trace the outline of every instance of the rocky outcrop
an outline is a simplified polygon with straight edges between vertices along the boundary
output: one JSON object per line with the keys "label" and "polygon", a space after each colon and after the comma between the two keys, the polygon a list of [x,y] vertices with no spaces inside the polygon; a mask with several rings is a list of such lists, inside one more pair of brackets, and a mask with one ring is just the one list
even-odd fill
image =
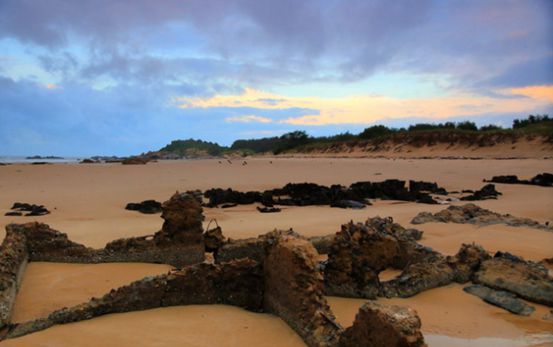
{"label": "rocky outcrop", "polygon": [[144,165],[148,163],[149,159],[144,158],[140,157],[128,157],[130,158],[126,158],[119,162],[124,165]]}
{"label": "rocky outcrop", "polygon": [[331,235],[319,236],[314,236],[307,239],[313,244],[319,254],[328,254],[330,251],[331,247],[334,242],[335,234],[329,234]]}
{"label": "rocky outcrop", "polygon": [[19,233],[8,230],[4,239],[0,247],[0,330],[10,322],[11,312],[16,296],[19,285],[29,257],[28,251],[26,243],[26,238],[24,234]]}
{"label": "rocky outcrop", "polygon": [[421,246],[413,241],[413,233],[404,228],[390,219],[376,217],[367,220],[364,224],[360,223],[350,223],[342,226],[341,231],[336,234],[332,242],[325,267],[325,287],[328,295],[333,295],[374,299],[378,296],[381,290],[378,274],[387,268],[403,269],[408,264],[414,264],[438,253]]}
{"label": "rocky outcrop", "polygon": [[431,222],[473,224],[483,226],[497,224],[503,224],[516,227],[521,226],[539,229],[549,231],[553,231],[553,227],[527,218],[521,218],[513,216],[509,214],[499,214],[483,208],[471,203],[460,206],[451,206],[434,214],[427,212],[422,212],[412,219],[411,224],[421,224]]}
{"label": "rocky outcrop", "polygon": [[493,176],[492,179],[487,181],[488,182],[508,184],[518,184],[535,185],[540,186],[549,187],[553,186],[553,173],[541,173],[543,174],[538,174],[529,180],[521,180],[515,175],[509,175]]}
{"label": "rocky outcrop", "polygon": [[93,298],[89,302],[69,308],[65,308],[56,311],[44,318],[16,325],[9,332],[8,337],[13,338],[41,330],[57,324],[63,324],[85,320],[105,314],[125,312],[177,305],[204,304],[228,304],[238,306],[254,311],[262,311],[263,299],[263,273],[260,264],[251,260],[244,259],[225,264],[198,264],[164,275],[145,278],[114,290],[100,298]]}
{"label": "rocky outcrop", "polygon": [[162,217],[164,221],[162,230],[152,235],[128,238],[111,241],[102,249],[93,249],[69,240],[66,234],[59,232],[42,223],[11,224],[6,227],[6,231],[24,234],[26,238],[30,261],[47,261],[81,263],[122,262],[141,262],[164,263],[179,267],[184,265],[200,263],[204,260],[205,249],[202,224],[203,218],[201,206],[195,197],[186,193],[177,193],[162,205],[163,212]]}
{"label": "rocky outcrop", "polygon": [[366,302],[361,308],[356,316],[353,326],[346,329],[340,338],[339,345],[341,347],[359,346],[370,347],[379,347],[383,346],[396,347],[419,347],[426,346],[423,336],[420,330],[421,326],[421,322],[417,314],[413,309],[396,306],[386,306],[373,302]]}
{"label": "rocky outcrop", "polygon": [[483,186],[480,190],[476,191],[472,194],[467,196],[461,197],[460,200],[465,201],[485,200],[490,199],[497,199],[498,195],[503,195],[495,189],[495,185],[491,184],[486,184],[488,185]]}
{"label": "rocky outcrop", "polygon": [[323,295],[323,287],[322,274],[316,270],[318,262],[316,249],[307,241],[289,234],[275,239],[275,244],[270,246],[264,261],[265,284],[264,307],[269,312],[278,315],[302,337],[308,346],[334,346],[342,329],[337,323]]}
{"label": "rocky outcrop", "polygon": [[354,183],[347,187],[335,184],[330,187],[313,183],[289,183],[282,187],[261,192],[257,191],[241,192],[230,189],[213,188],[206,191],[203,195],[209,199],[207,207],[215,207],[228,204],[247,204],[260,203],[268,207],[275,205],[294,206],[327,205],[333,207],[359,209],[371,204],[368,199],[401,200],[432,204],[437,203],[430,194],[446,195],[447,191],[443,188],[439,187],[436,183],[420,181],[410,181],[408,189],[404,180],[389,179],[381,182],[360,182]]}
{"label": "rocky outcrop", "polygon": [[504,309],[512,313],[519,315],[528,316],[534,312],[535,308],[527,304],[516,296],[516,295],[506,291],[494,290],[488,287],[480,285],[471,285],[462,289],[468,293],[479,297],[486,302]]}
{"label": "rocky outcrop", "polygon": [[128,203],[125,208],[125,209],[135,211],[146,214],[151,214],[160,213],[162,210],[162,205],[160,202],[153,200],[145,200],[139,203]]}
{"label": "rocky outcrop", "polygon": [[478,270],[473,277],[473,281],[495,289],[508,291],[517,295],[527,300],[537,303],[553,307],[553,278],[548,275],[547,269],[540,264],[525,260],[507,253],[498,252],[493,258],[482,262]]}
{"label": "rocky outcrop", "polygon": [[218,252],[218,249],[224,245],[227,239],[223,235],[221,227],[217,226],[215,228],[207,230],[204,234],[205,248],[206,252]]}

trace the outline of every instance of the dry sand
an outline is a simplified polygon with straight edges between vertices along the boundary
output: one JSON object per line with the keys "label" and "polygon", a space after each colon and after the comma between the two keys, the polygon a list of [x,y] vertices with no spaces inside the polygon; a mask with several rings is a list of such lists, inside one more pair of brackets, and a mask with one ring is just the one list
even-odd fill
{"label": "dry sand", "polygon": [[[241,160],[229,165],[226,161],[204,160],[150,163],[144,166],[125,166],[117,164],[15,165],[0,166],[0,228],[11,222],[42,221],[69,235],[75,241],[98,248],[114,238],[151,234],[159,229],[162,221],[158,215],[145,215],[123,209],[126,203],[151,199],[164,200],[177,190],[202,189],[217,187],[245,190],[260,190],[281,186],[288,182],[340,183],[345,185],[362,180],[378,181],[390,178],[436,181],[448,190],[477,189],[483,185],[482,179],[501,174],[515,174],[527,179],[538,173],[552,171],[553,160],[398,160],[376,159],[287,159],[262,158],[247,159],[248,165],[241,166]],[[51,329],[3,344],[18,345],[71,346],[90,342],[95,345],[214,346],[236,346],[240,345],[279,346],[303,345],[292,330],[276,317],[251,313],[228,306],[193,306],[161,309],[109,316]],[[462,292],[461,286],[453,285],[426,292],[409,299],[394,299],[386,302],[409,305],[419,311],[430,346],[499,345],[523,346],[544,342],[528,337],[553,332],[553,326],[542,318],[546,310],[542,306],[530,317],[518,317],[482,302],[477,298]],[[73,304],[143,276],[167,271],[168,267],[148,264],[117,264],[85,265],[36,263],[29,266],[13,317],[22,320],[40,316],[49,310]],[[291,228],[305,235],[323,235],[337,231],[348,220],[361,221],[373,216],[393,216],[394,220],[406,226],[419,211],[439,211],[443,206],[377,200],[376,204],[363,210],[345,210],[326,207],[302,207],[284,208],[280,214],[260,214],[251,205],[228,209],[206,209],[206,222],[215,217],[226,235],[233,238],[254,236],[276,228]],[[534,261],[553,256],[553,233],[526,228],[431,223],[415,226],[425,232],[422,243],[446,254],[454,254],[463,242],[477,242],[489,250],[509,251]],[[553,221],[553,188],[515,185],[496,185],[504,195],[497,200],[478,202],[480,206],[499,212],[546,221]],[[3,215],[15,201],[43,204],[52,211],[51,215],[39,217],[7,217]],[[331,298],[332,307],[345,325],[351,322],[363,300]],[[394,276],[392,271],[381,276]]]}

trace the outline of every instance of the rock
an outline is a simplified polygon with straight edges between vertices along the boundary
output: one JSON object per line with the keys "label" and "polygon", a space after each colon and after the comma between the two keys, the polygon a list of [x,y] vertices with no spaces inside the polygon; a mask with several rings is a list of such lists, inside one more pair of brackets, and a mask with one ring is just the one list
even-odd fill
{"label": "rock", "polygon": [[272,207],[259,207],[258,205],[257,209],[259,212],[264,213],[276,213],[281,212],[281,210],[280,208]]}
{"label": "rock", "polygon": [[13,216],[18,216],[22,215],[21,213],[17,214],[18,211],[19,212],[25,211],[26,212],[25,216],[40,216],[45,215],[50,213],[50,211],[46,209],[43,205],[37,205],[33,204],[16,202],[17,203],[14,203],[11,209],[16,211],[12,211],[16,213],[9,214]]}
{"label": "rock", "polygon": [[128,157],[130,158],[123,159],[121,162],[121,164],[126,165],[143,165],[147,164],[149,160],[145,158],[137,157]]}
{"label": "rock", "polygon": [[468,201],[480,200],[493,199],[497,199],[497,196],[501,195],[501,193],[495,190],[495,185],[491,184],[486,184],[488,185],[483,186],[480,190],[476,191],[471,195],[459,198],[461,199],[459,200]]}
{"label": "rock", "polygon": [[206,231],[204,235],[205,246],[206,252],[217,252],[219,248],[225,244],[226,239],[223,235],[222,230],[218,225],[217,227]]}
{"label": "rock", "polygon": [[553,174],[549,173],[543,173],[535,176],[529,180],[520,180],[517,176],[513,175],[493,176],[491,180],[487,181],[490,182],[508,184],[521,184],[542,186],[546,187],[553,186]]}
{"label": "rock", "polygon": [[146,214],[151,214],[160,213],[162,210],[162,206],[160,202],[153,200],[146,200],[139,203],[128,203],[124,209],[136,211]]}
{"label": "rock", "polygon": [[259,192],[254,192],[254,191],[243,193],[244,192],[235,191],[229,188],[225,190],[218,188],[213,188],[205,191],[204,196],[209,199],[208,207],[216,207],[223,204],[251,204],[262,201],[262,194]]}
{"label": "rock", "polygon": [[329,234],[331,235],[320,236],[316,236],[308,238],[308,239],[313,245],[316,249],[319,254],[328,254],[334,241],[335,235],[336,234]]}
{"label": "rock", "polygon": [[330,206],[332,207],[347,208],[357,209],[361,209],[366,207],[365,203],[363,203],[353,200],[337,200],[339,201],[332,202]]}
{"label": "rock", "polygon": [[403,227],[389,219],[376,217],[367,220],[364,224],[359,223],[355,224],[351,222],[342,226],[341,231],[336,234],[329,249],[327,262],[324,270],[325,276],[325,288],[327,295],[332,295],[373,299],[380,293],[380,285],[378,273],[388,268],[402,269],[408,264],[420,261],[435,253],[417,244],[408,236]]}
{"label": "rock", "polygon": [[413,193],[424,191],[425,192],[442,195],[446,195],[449,193],[443,188],[438,186],[437,183],[433,182],[418,181],[410,180],[409,183],[409,191]]}
{"label": "rock", "polygon": [[531,219],[515,217],[508,214],[502,215],[480,207],[474,204],[471,203],[460,206],[451,206],[434,214],[426,212],[422,212],[412,219],[411,224],[421,224],[430,222],[455,223],[465,223],[483,226],[495,224],[503,224],[511,226],[524,226],[549,231],[553,231],[551,226],[545,225]]}
{"label": "rock", "polygon": [[480,284],[499,290],[509,291],[527,300],[537,303],[553,307],[553,278],[548,275],[548,270],[540,264],[531,262],[507,253],[497,252],[493,258],[482,262],[479,269],[473,276],[473,282]]}
{"label": "rock", "polygon": [[6,211],[5,216],[21,216],[23,215],[22,212],[16,211],[9,211],[11,212],[7,212]]}
{"label": "rock", "polygon": [[236,203],[227,203],[223,204],[219,207],[223,209],[230,208],[238,206],[238,204]]}
{"label": "rock", "polygon": [[323,283],[321,274],[317,271],[318,255],[315,249],[308,241],[289,234],[280,234],[274,239],[274,243],[269,247],[263,264],[265,280],[264,306],[267,312],[273,313],[280,317],[301,336],[308,346],[334,346],[342,329],[336,322],[323,294]]}
{"label": "rock", "polygon": [[488,287],[480,285],[471,285],[463,288],[464,291],[470,294],[480,297],[484,301],[488,303],[502,308],[508,311],[518,315],[528,316],[534,312],[535,308],[527,304],[522,300],[518,299],[516,295],[505,291],[494,290]]}
{"label": "rock", "polygon": [[386,306],[373,302],[369,301],[361,307],[352,326],[346,329],[340,338],[339,346],[344,347],[362,346],[367,347],[378,347],[382,346],[393,347],[419,347],[426,346],[421,330],[421,321],[417,314],[413,309],[390,305]]}
{"label": "rock", "polygon": [[91,159],[84,159],[82,160],[78,163],[83,164],[92,164],[97,163],[99,162]]}

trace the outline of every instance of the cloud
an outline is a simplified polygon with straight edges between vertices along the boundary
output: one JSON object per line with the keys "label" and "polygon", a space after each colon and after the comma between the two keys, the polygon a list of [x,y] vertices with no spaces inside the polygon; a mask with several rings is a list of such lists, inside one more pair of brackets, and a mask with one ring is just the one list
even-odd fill
{"label": "cloud", "polygon": [[[497,97],[472,94],[457,94],[437,97],[404,99],[375,95],[363,95],[329,98],[315,97],[288,97],[248,88],[243,93],[228,95],[217,95],[209,97],[175,98],[175,106],[185,109],[200,109],[241,108],[247,107],[258,110],[277,110],[308,109],[315,110],[311,114],[293,115],[279,121],[280,123],[298,125],[360,124],[368,124],[389,119],[422,118],[438,120],[459,116],[474,116],[480,114],[519,112],[523,114],[539,109],[550,109],[553,105],[553,85],[498,90],[497,93],[508,97]],[[254,116],[242,116],[245,118],[235,117],[234,121],[260,121]],[[279,103],[273,104],[260,101],[266,99],[279,99]],[[262,120],[269,122],[269,118]]]}
{"label": "cloud", "polygon": [[239,122],[248,123],[252,122],[265,123],[270,123],[274,121],[268,117],[264,117],[255,115],[244,115],[242,116],[237,116],[224,118],[226,122]]}

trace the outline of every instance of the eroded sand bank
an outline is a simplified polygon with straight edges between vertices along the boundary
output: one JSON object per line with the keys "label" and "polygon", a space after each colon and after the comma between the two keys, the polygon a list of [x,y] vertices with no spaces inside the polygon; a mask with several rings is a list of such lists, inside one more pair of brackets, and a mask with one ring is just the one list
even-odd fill
{"label": "eroded sand bank", "polygon": [[[527,179],[538,173],[551,171],[553,160],[397,160],[375,159],[264,159],[247,160],[248,165],[207,160],[151,163],[144,166],[125,166],[117,164],[69,165],[13,165],[0,167],[0,236],[6,223],[38,220],[68,234],[74,240],[97,248],[116,238],[151,234],[161,227],[160,215],[144,215],[123,209],[126,203],[151,199],[164,200],[177,190],[229,187],[241,190],[260,190],[281,186],[288,182],[314,182],[327,185],[335,183],[347,184],[363,180],[378,181],[393,178],[435,181],[448,190],[477,189],[483,185],[482,179],[501,174],[515,174]],[[301,341],[279,318],[255,314],[228,306],[196,306],[169,308],[109,316],[51,329],[2,344],[63,346],[94,341],[93,345],[140,345],[229,346],[248,345],[271,346],[303,345]],[[418,310],[431,346],[462,345],[460,338],[469,338],[484,347],[496,340],[473,340],[477,338],[506,338],[515,346],[535,344],[528,336],[551,333],[553,326],[542,318],[546,309],[541,307],[530,317],[519,317],[484,303],[480,299],[464,293],[458,284],[425,292],[409,299],[384,300],[392,303],[409,305]],[[29,266],[14,314],[16,321],[41,315],[58,306],[71,305],[143,276],[167,271],[168,267],[148,264],[116,264],[84,265],[36,263]],[[216,217],[226,236],[234,238],[254,236],[276,228],[292,228],[305,235],[323,235],[337,231],[348,220],[361,221],[373,216],[391,216],[404,226],[420,211],[436,212],[445,206],[386,201],[378,201],[364,210],[345,210],[326,207],[304,207],[284,208],[280,214],[260,214],[251,205],[228,209],[205,209],[206,222]],[[508,251],[534,261],[553,256],[553,233],[526,228],[517,228],[498,225],[482,227],[470,225],[430,223],[415,226],[425,232],[422,243],[446,254],[454,254],[463,242],[478,242],[490,251]],[[503,194],[499,200],[476,202],[481,206],[497,212],[536,219],[541,222],[553,221],[553,188],[513,185],[496,185]],[[53,213],[42,217],[3,217],[14,201],[45,204]],[[332,307],[345,326],[350,323],[362,300],[331,298]],[[62,292],[61,299],[48,297]],[[444,340],[445,335],[458,339]]]}

